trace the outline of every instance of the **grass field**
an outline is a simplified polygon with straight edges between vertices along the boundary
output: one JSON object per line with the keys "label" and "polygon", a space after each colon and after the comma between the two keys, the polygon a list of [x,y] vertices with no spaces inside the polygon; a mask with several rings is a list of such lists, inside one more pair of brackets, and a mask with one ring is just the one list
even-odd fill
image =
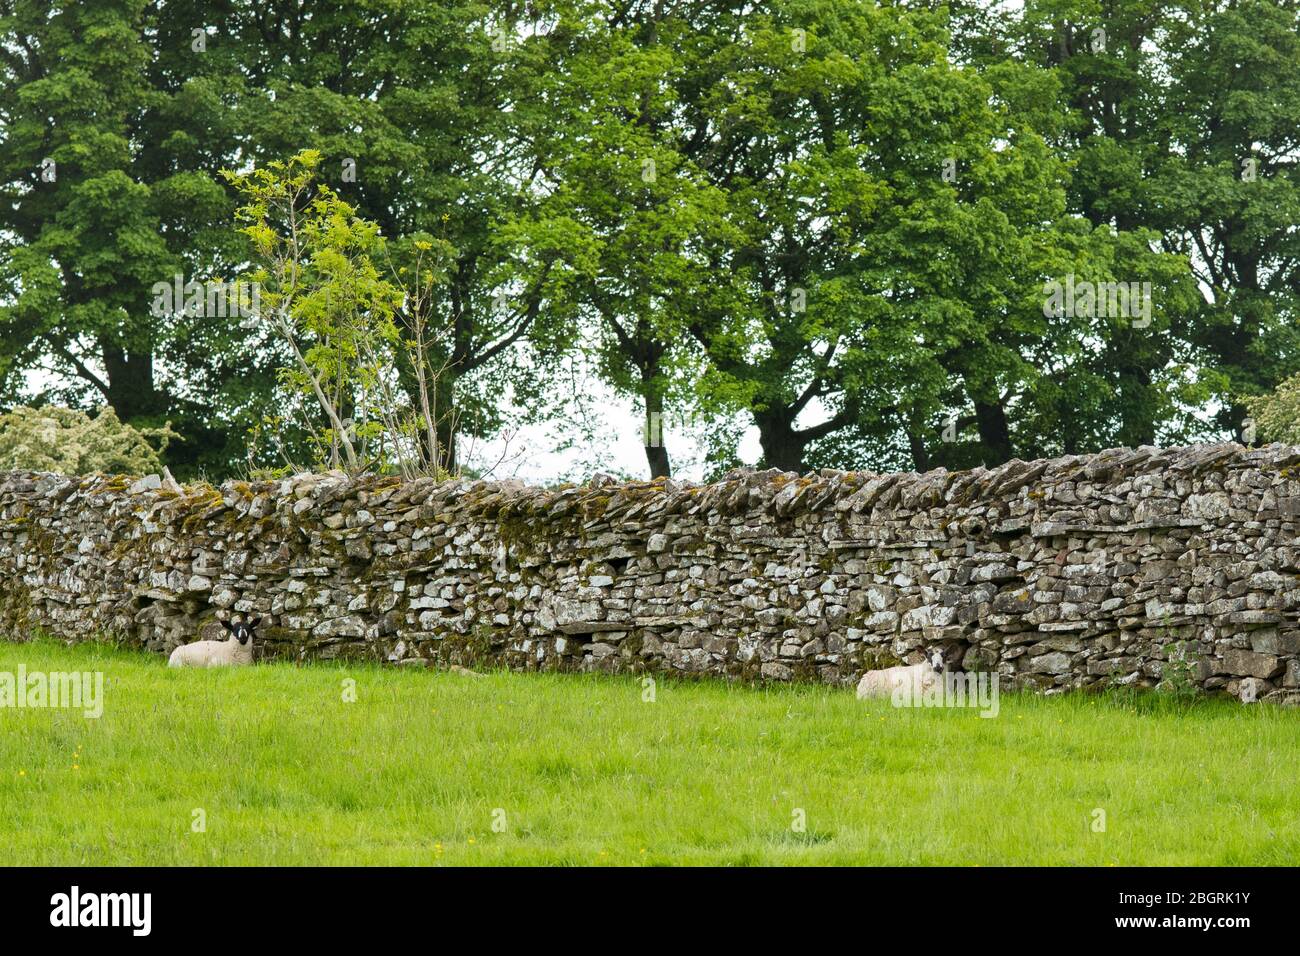
{"label": "grass field", "polygon": [[[984,720],[971,710],[895,709],[887,702],[859,703],[849,691],[814,687],[749,687],[660,681],[654,702],[645,702],[640,680],[579,675],[494,674],[481,678],[371,667],[265,665],[239,670],[169,671],[159,659],[108,647],[0,643],[0,671],[103,671],[105,711],[99,720],[61,709],[0,709],[0,865],[223,864],[956,864],[1293,864],[1300,860],[1300,712],[1211,701],[1186,706],[1152,696],[1127,699],[1002,695],[1000,716]],[[1093,832],[1097,809],[1105,811],[1105,832]]]}

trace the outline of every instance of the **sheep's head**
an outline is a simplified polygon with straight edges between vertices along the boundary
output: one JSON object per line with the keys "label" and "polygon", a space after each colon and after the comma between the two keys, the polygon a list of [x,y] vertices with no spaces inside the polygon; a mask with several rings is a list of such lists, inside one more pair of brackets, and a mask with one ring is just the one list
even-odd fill
{"label": "sheep's head", "polygon": [[945,664],[945,657],[942,648],[935,647],[930,649],[926,655],[926,661],[936,673],[940,673],[944,670]]}
{"label": "sheep's head", "polygon": [[261,623],[261,618],[255,618],[245,622],[224,622],[225,627],[238,642],[242,645],[248,644],[253,639],[253,631]]}

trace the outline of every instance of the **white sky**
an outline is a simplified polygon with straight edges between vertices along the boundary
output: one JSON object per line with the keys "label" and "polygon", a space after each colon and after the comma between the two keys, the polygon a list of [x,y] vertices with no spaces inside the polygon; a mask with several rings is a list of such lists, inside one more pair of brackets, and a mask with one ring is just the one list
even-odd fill
{"label": "white sky", "polygon": [[[618,396],[598,381],[589,378],[583,391],[594,396],[586,412],[594,438],[591,442],[580,440],[561,450],[572,438],[567,422],[523,426],[494,440],[462,443],[462,452],[468,464],[479,470],[491,469],[492,479],[518,478],[535,484],[582,480],[599,471],[620,477],[644,479],[650,477],[642,440],[642,414],[635,400]],[[704,476],[703,448],[690,432],[665,424],[662,437],[672,465],[674,477],[701,480]],[[742,462],[754,465],[762,454],[756,427],[746,427],[737,452]]]}

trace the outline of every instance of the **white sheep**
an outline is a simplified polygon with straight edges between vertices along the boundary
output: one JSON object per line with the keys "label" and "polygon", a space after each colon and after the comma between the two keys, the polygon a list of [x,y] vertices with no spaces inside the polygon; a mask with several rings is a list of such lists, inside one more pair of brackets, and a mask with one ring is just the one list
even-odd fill
{"label": "white sheep", "polygon": [[249,665],[252,661],[253,631],[260,622],[260,617],[244,623],[221,622],[230,633],[230,638],[224,641],[204,640],[176,647],[168,660],[168,667],[209,667]]}
{"label": "white sheep", "polygon": [[925,662],[909,666],[898,666],[865,672],[857,686],[856,695],[858,699],[875,698],[892,698],[896,690],[907,688],[913,700],[920,700],[923,692],[943,679],[944,657],[941,651],[936,648],[928,652]]}

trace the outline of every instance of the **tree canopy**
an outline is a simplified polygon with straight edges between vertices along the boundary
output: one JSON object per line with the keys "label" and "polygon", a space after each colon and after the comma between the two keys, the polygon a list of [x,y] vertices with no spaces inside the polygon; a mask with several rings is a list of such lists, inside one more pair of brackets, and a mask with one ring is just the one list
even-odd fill
{"label": "tree canopy", "polygon": [[[387,294],[373,321],[394,323],[389,405],[441,409],[425,445],[454,469],[461,437],[494,435],[513,419],[563,416],[591,398],[573,390],[567,371],[576,364],[643,414],[647,474],[673,473],[663,436],[690,422],[718,470],[737,463],[736,429],[756,428],[764,464],[782,467],[950,468],[1121,445],[1215,439],[1259,440],[1251,411],[1300,368],[1300,15],[1290,0],[1029,0],[1016,7],[971,2],[883,4],[854,0],[531,0],[411,0],[331,5],[242,0],[208,4],[123,0],[50,8],[30,0],[0,1],[0,404],[109,405],[124,423],[176,429],[163,460],[181,477],[276,464],[257,427],[280,422],[279,448],[303,460],[321,433],[291,425],[293,348],[325,347],[319,329],[289,341],[238,311],[156,306],[156,286],[203,290],[258,271],[256,239],[237,218],[239,177],[310,152],[316,175],[400,276],[422,269],[421,311],[438,331],[409,348],[410,314]],[[374,384],[340,383],[341,410]]]}

